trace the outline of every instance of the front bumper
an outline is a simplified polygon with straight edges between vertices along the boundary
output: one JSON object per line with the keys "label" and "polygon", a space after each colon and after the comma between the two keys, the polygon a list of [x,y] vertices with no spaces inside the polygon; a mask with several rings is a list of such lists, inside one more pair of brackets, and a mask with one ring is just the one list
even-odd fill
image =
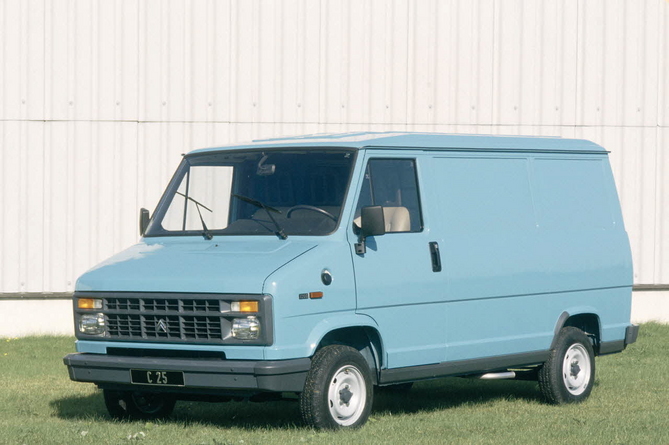
{"label": "front bumper", "polygon": [[[64,362],[67,367],[71,380],[75,381],[96,383],[101,387],[111,387],[126,386],[144,390],[179,392],[187,393],[192,392],[218,394],[226,391],[263,392],[302,392],[311,361],[309,358],[273,361],[185,359],[114,356],[85,353],[73,353],[64,357]],[[184,385],[180,387],[168,387],[157,385],[138,385],[131,382],[130,369],[170,371],[180,371],[184,373]]]}

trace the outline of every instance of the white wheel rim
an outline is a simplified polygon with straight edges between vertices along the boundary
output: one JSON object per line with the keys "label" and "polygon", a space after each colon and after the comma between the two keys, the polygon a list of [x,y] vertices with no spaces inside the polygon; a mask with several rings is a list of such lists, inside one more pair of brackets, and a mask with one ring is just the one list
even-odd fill
{"label": "white wheel rim", "polygon": [[590,383],[591,369],[591,364],[590,357],[585,347],[582,344],[578,343],[570,346],[565,355],[562,370],[563,380],[566,388],[571,394],[577,396],[586,391]]}
{"label": "white wheel rim", "polygon": [[347,365],[342,367],[335,372],[328,389],[328,404],[331,416],[339,425],[346,426],[354,424],[362,415],[366,402],[366,385],[363,377],[358,369],[350,365]]}

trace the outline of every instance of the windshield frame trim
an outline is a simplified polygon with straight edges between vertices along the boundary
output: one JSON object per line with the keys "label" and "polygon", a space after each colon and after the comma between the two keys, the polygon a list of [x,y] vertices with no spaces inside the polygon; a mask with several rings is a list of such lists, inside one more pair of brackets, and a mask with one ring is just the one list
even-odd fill
{"label": "windshield frame trim", "polygon": [[[185,174],[190,175],[191,159],[223,153],[248,153],[266,151],[289,151],[293,150],[302,151],[329,151],[333,150],[351,153],[352,157],[351,164],[342,201],[340,214],[336,224],[332,231],[321,235],[307,234],[290,234],[290,237],[323,237],[332,235],[340,229],[348,199],[359,152],[359,148],[333,145],[334,146],[286,146],[236,149],[232,148],[184,154],[181,162],[174,173],[153,212],[147,229],[142,238],[177,237],[183,237],[202,236],[202,230],[167,231],[163,229],[155,233],[156,216],[163,218],[168,209],[167,200],[174,196],[180,185],[181,180]],[[261,233],[226,234],[215,230],[209,230],[213,237],[265,236],[276,237],[276,233],[271,232]],[[233,169],[233,178],[238,173]]]}

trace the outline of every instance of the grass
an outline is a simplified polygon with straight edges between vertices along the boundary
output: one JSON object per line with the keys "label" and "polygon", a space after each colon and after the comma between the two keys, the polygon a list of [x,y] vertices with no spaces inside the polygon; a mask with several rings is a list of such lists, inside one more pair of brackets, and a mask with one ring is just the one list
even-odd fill
{"label": "grass", "polygon": [[669,325],[649,323],[642,325],[638,341],[623,353],[597,358],[597,376],[592,396],[582,405],[552,406],[542,403],[535,381],[485,381],[453,378],[418,383],[406,394],[377,394],[370,422],[360,430],[340,432],[317,432],[301,425],[297,403],[288,401],[267,403],[233,402],[222,404],[179,402],[171,419],[163,422],[113,422],[106,413],[101,394],[92,384],[70,382],[61,358],[73,349],[73,339],[68,337],[32,337],[0,340],[0,444],[119,444],[139,442],[150,444],[227,444],[231,445],[313,443],[372,443],[545,444],[669,444]]}

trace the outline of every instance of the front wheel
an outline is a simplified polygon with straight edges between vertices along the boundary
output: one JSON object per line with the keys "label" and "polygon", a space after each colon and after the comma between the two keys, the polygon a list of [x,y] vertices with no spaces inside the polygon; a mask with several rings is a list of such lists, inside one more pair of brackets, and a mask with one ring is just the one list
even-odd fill
{"label": "front wheel", "polygon": [[113,418],[121,420],[150,420],[168,417],[173,411],[176,401],[173,397],[164,394],[132,391],[117,391],[104,389],[103,392],[105,404],[109,413]]}
{"label": "front wheel", "polygon": [[308,425],[318,429],[330,429],[353,428],[359,427],[366,422],[371,411],[373,396],[372,380],[369,365],[356,349],[341,345],[332,345],[320,349],[313,358],[311,368],[307,375],[304,390],[300,396],[300,409],[304,420]]}
{"label": "front wheel", "polygon": [[590,394],[593,387],[595,372],[594,350],[590,340],[582,330],[572,327],[565,327],[559,332],[555,346],[551,351],[549,358],[540,370],[538,375],[539,385],[542,393],[547,401],[554,404],[577,403],[584,401]]}

